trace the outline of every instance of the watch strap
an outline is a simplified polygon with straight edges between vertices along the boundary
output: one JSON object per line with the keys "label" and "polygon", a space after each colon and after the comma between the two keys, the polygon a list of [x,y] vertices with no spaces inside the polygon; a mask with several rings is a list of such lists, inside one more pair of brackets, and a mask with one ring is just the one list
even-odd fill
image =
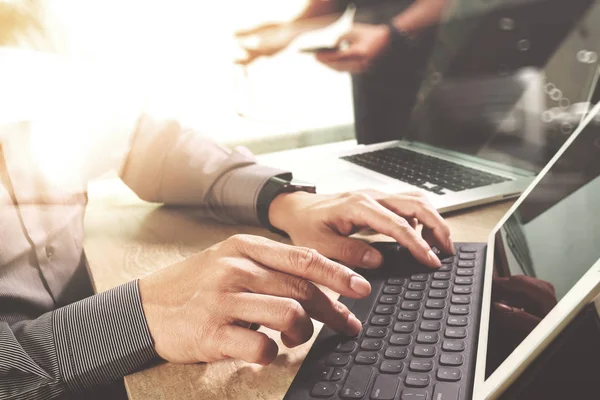
{"label": "watch strap", "polygon": [[293,175],[289,174],[283,174],[271,178],[265,183],[258,196],[257,203],[257,212],[259,221],[262,226],[268,229],[272,232],[279,234],[283,236],[288,236],[285,232],[276,228],[270,223],[269,216],[269,209],[272,202],[277,196],[283,193],[291,193],[299,191],[303,191],[311,193],[316,193],[315,187],[306,185],[296,185],[291,180]]}

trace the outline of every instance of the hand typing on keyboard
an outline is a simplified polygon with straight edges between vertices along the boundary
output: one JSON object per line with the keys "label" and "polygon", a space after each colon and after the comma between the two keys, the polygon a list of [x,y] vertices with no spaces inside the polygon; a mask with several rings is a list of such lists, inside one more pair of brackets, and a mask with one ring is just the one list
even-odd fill
{"label": "hand typing on keyboard", "polygon": [[361,323],[343,304],[328,297],[312,282],[319,283],[347,297],[362,298],[370,294],[370,285],[365,279],[348,268],[330,260],[313,250],[286,245],[260,237],[237,235],[177,264],[140,280],[139,286],[142,304],[157,353],[166,360],[177,363],[192,363],[229,358],[241,359],[253,363],[267,364],[273,361],[278,352],[277,344],[263,333],[248,329],[249,323],[257,323],[280,332],[282,341],[288,347],[297,346],[309,340],[313,334],[312,318],[319,320],[338,332],[353,336],[361,331]]}
{"label": "hand typing on keyboard", "polygon": [[[438,257],[432,250],[432,245],[446,253],[454,253],[454,246],[450,237],[449,227],[422,193],[387,194],[371,190],[364,191],[330,195],[322,195],[300,192],[281,194],[272,202],[269,211],[269,218],[273,226],[286,232],[295,244],[316,249],[322,254],[352,267],[373,268],[380,266],[382,259],[381,253],[366,243],[346,237],[361,229],[369,228],[391,237],[410,251],[415,258],[425,265],[432,267],[440,267],[441,263]],[[423,225],[422,235],[415,229],[418,222]]]}

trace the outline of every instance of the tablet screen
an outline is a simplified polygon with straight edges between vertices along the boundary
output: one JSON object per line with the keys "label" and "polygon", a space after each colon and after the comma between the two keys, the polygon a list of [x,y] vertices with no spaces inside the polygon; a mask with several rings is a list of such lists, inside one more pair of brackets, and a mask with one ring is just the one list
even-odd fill
{"label": "tablet screen", "polygon": [[581,132],[557,161],[495,234],[494,273],[492,287],[486,370],[487,379],[571,289],[600,257],[600,151],[600,120],[597,115]]}

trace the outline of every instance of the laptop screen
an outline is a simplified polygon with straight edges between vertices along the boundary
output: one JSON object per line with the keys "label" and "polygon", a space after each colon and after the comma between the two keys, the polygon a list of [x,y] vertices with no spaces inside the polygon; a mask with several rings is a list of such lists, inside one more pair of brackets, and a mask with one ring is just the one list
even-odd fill
{"label": "laptop screen", "polygon": [[439,148],[456,151],[538,173],[576,128],[586,109],[598,76],[600,61],[600,0],[565,1],[561,0],[515,0],[503,2],[489,2],[466,0],[451,0],[438,27],[427,69],[412,115],[407,138]]}
{"label": "laptop screen", "polygon": [[486,378],[490,376],[600,257],[600,202],[600,114],[581,132],[514,212],[495,234],[494,273],[490,314],[486,369]]}

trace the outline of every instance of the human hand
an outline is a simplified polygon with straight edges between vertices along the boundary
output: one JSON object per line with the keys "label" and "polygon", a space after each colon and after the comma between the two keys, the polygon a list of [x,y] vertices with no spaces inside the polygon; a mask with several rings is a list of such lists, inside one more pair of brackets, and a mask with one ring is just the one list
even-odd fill
{"label": "human hand", "polygon": [[[352,267],[375,268],[382,263],[382,255],[366,242],[346,237],[363,228],[369,228],[391,237],[410,250],[412,255],[423,264],[434,267],[442,266],[440,260],[432,251],[431,246],[436,246],[441,250],[448,253],[454,253],[449,227],[423,194],[417,192],[393,195],[370,190],[331,195],[322,195],[299,192],[281,194],[274,199],[269,208],[269,220],[273,226],[286,232],[295,244],[316,249],[322,254]],[[417,223],[423,224],[422,236],[416,231]]]}
{"label": "human hand", "polygon": [[341,72],[360,73],[366,72],[374,60],[382,54],[385,48],[389,45],[391,34],[389,27],[382,25],[375,25],[355,23],[350,31],[345,34],[338,39],[339,51],[330,51],[318,52],[316,56],[317,60],[331,68]]}
{"label": "human hand", "polygon": [[299,34],[297,30],[292,28],[291,24],[281,23],[271,23],[247,30],[239,31],[234,34],[236,38],[245,52],[245,57],[236,60],[235,62],[239,64],[246,65],[251,63],[258,58],[264,56],[272,56],[285,49]]}
{"label": "human hand", "polygon": [[282,342],[290,348],[309,341],[313,334],[312,317],[323,322],[335,330],[352,336],[360,332],[361,324],[346,306],[328,297],[313,282],[321,284],[345,296],[355,298],[366,297],[370,292],[370,285],[365,279],[348,268],[329,260],[314,250],[286,245],[259,237],[244,235],[236,235],[192,257],[140,280],[139,284],[142,303],[149,329],[160,357],[174,363],[208,362],[228,358],[233,358],[266,365],[273,361],[278,352],[277,344],[263,333],[245,328],[251,323],[256,323],[281,332]]}

